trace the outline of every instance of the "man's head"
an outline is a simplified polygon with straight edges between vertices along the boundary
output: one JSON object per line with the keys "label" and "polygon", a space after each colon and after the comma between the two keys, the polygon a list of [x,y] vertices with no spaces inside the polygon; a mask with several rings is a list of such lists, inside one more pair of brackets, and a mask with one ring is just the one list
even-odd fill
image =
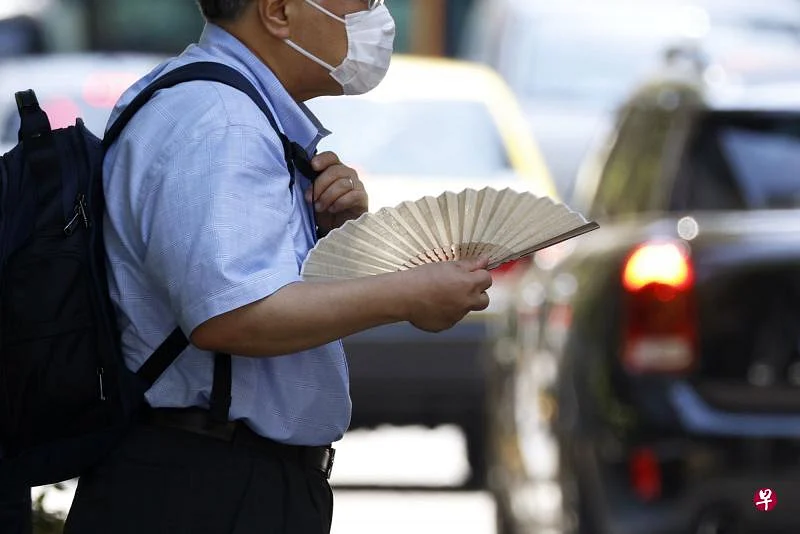
{"label": "man's head", "polygon": [[383,0],[196,0],[208,21],[222,26],[255,52],[276,75],[296,100],[300,101],[322,95],[353,94],[367,91],[376,85],[382,78],[388,65],[394,38],[394,22],[383,4]]}
{"label": "man's head", "polygon": [[202,13],[205,18],[211,22],[219,23],[230,22],[236,20],[242,14],[246,7],[254,1],[252,0],[197,0]]}

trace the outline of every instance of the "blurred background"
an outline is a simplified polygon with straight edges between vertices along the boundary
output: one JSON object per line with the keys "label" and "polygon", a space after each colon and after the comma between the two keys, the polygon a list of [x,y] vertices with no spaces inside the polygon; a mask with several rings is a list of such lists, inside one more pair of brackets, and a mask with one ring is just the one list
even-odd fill
{"label": "blurred background", "polygon": [[[800,532],[800,360],[800,0],[386,0],[398,23],[397,54],[384,84],[363,97],[320,98],[308,104],[334,134],[323,145],[357,168],[371,195],[372,210],[444,191],[491,186],[550,196],[602,224],[600,230],[496,269],[490,309],[471,315],[451,330],[434,336],[399,323],[345,339],[352,377],[353,425],[336,448],[334,533],[391,532],[490,534],[766,533]],[[16,144],[18,122],[13,92],[33,87],[55,126],[67,126],[79,116],[99,135],[119,94],[165,58],[177,54],[197,39],[204,23],[193,0],[2,0],[0,7],[0,153]],[[71,501],[75,482],[33,490],[38,534],[57,533]]]}

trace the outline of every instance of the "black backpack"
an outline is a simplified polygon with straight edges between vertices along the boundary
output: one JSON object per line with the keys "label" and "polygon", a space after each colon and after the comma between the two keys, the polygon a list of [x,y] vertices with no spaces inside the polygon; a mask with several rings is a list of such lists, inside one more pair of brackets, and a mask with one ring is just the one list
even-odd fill
{"label": "black backpack", "polygon": [[[192,63],[171,71],[143,90],[110,128],[102,142],[78,119],[74,126],[53,131],[32,90],[15,94],[21,119],[18,145],[0,159],[0,484],[20,483],[37,486],[74,478],[101,459],[122,435],[144,403],[144,394],[189,344],[185,334],[176,328],[135,375],[125,366],[119,345],[119,334],[109,297],[102,229],[104,206],[101,169],[106,149],[116,140],[133,115],[158,91],[189,81],[204,80],[220,82],[245,92],[260,108],[281,140],[292,187],[295,168],[310,178],[316,178],[304,150],[283,135],[265,102],[249,81],[236,70],[214,62]],[[211,409],[215,421],[227,422],[230,404],[231,356],[216,354]]]}

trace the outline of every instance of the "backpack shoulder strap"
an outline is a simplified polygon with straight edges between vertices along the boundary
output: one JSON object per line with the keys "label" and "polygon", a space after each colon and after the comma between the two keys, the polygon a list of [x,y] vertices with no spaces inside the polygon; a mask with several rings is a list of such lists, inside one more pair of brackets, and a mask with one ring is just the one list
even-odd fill
{"label": "backpack shoulder strap", "polygon": [[182,83],[193,81],[210,81],[225,84],[246,94],[261,110],[280,139],[283,148],[286,165],[290,175],[290,188],[294,181],[294,169],[298,170],[312,181],[319,175],[311,166],[305,151],[296,143],[289,140],[279,127],[272,112],[258,91],[246,77],[234,68],[217,62],[194,62],[175,69],[160,77],[140,92],[124,110],[107,132],[103,141],[104,148],[108,149],[118,138],[131,119],[153,96],[157,91],[170,88]]}

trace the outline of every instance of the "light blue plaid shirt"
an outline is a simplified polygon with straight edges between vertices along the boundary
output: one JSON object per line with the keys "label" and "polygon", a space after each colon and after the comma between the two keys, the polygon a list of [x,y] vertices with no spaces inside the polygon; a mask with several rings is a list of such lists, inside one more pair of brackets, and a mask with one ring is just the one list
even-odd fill
{"label": "light blue plaid shirt", "polygon": [[[160,92],[134,117],[104,161],[104,182],[107,210],[104,233],[110,267],[110,288],[122,333],[122,347],[129,367],[135,371],[178,324],[187,335],[206,320],[264,298],[298,280],[301,264],[315,240],[310,210],[302,195],[311,182],[298,173],[292,191],[280,141],[255,103],[238,90],[217,83],[193,81]],[[233,358],[231,419],[244,419],[255,432],[281,442],[304,445],[324,445],[340,439],[349,424],[351,409],[347,363],[340,341],[304,352],[275,358]],[[320,139],[328,134],[305,107],[296,103],[264,64],[238,40],[219,27],[207,24],[199,43],[189,47],[182,55],[162,64],[123,95],[110,118],[110,125],[132,98],[157,77],[181,65],[198,61],[218,61],[238,69],[253,82],[268,102],[286,135],[312,153]],[[153,407],[208,407],[213,373],[213,355],[190,346],[146,395]]]}

